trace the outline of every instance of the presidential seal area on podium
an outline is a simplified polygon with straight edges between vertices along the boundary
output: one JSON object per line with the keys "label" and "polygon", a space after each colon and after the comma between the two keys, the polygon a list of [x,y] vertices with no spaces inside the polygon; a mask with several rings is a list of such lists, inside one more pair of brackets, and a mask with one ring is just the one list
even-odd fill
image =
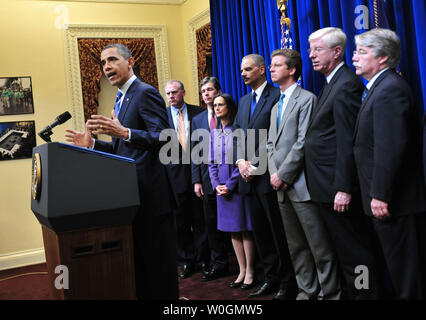
{"label": "presidential seal area on podium", "polygon": [[[32,184],[31,189],[31,209],[42,226],[45,255],[52,295],[56,299],[68,300],[79,299],[135,299],[134,262],[133,254],[132,221],[140,204],[135,163],[133,159],[126,158],[63,143],[53,142],[38,146],[33,149]],[[54,271],[60,266],[67,269],[67,286],[58,287],[56,279],[60,275]]]}

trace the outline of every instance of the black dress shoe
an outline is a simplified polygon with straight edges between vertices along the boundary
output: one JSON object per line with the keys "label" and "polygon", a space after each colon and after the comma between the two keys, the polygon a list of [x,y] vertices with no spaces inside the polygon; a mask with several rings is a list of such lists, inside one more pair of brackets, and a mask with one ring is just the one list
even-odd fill
{"label": "black dress shoe", "polygon": [[253,279],[252,283],[248,284],[243,283],[240,288],[243,290],[249,290],[255,287],[256,283],[255,279],[254,281]]}
{"label": "black dress shoe", "polygon": [[229,286],[227,287],[234,288],[240,288],[242,286],[243,282],[243,281],[238,282],[234,281],[233,281],[227,285]]}
{"label": "black dress shoe", "polygon": [[249,284],[247,284],[243,282],[240,288],[243,290],[249,290],[255,287],[255,286],[257,282],[256,278],[254,275],[252,282]]}
{"label": "black dress shoe", "polygon": [[264,296],[272,293],[276,291],[278,286],[277,284],[270,282],[264,282],[262,286],[257,290],[248,294],[248,298],[249,296],[251,298]]}
{"label": "black dress shoe", "polygon": [[214,280],[227,275],[228,273],[228,271],[226,267],[221,267],[213,266],[209,273],[202,276],[201,279],[203,281],[209,281]]}
{"label": "black dress shoe", "polygon": [[188,278],[194,271],[194,270],[191,264],[183,264],[179,273],[179,277],[183,279]]}
{"label": "black dress shoe", "polygon": [[207,275],[210,271],[209,265],[205,263],[204,263],[200,265],[200,271],[202,274],[203,275]]}
{"label": "black dress shoe", "polygon": [[283,289],[282,288],[274,295],[273,300],[295,300],[297,295],[296,289],[290,288]]}

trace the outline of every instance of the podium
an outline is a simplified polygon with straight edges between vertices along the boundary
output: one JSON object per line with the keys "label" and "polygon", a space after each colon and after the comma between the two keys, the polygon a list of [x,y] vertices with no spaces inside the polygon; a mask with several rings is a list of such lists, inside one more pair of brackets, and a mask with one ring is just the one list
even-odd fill
{"label": "podium", "polygon": [[135,162],[131,159],[62,143],[54,142],[35,147],[33,153],[31,209],[42,226],[43,239],[51,293],[55,299],[135,299],[134,263],[133,252],[132,222],[140,204]]}

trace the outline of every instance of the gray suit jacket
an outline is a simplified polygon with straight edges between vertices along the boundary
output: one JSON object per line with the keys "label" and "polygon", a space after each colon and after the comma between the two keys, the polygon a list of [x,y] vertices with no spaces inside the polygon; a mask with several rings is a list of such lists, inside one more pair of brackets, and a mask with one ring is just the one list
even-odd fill
{"label": "gray suit jacket", "polygon": [[[271,112],[271,118],[268,139],[268,168],[270,175],[277,173],[282,180],[290,186],[287,192],[288,197],[293,201],[297,202],[310,201],[310,196],[307,188],[304,170],[304,150],[305,136],[311,116],[312,109],[316,102],[316,96],[308,91],[303,89],[298,86],[293,92],[285,109],[280,126],[277,131],[277,119],[278,103],[276,103]],[[278,190],[278,199],[282,201],[283,197],[283,192]]]}

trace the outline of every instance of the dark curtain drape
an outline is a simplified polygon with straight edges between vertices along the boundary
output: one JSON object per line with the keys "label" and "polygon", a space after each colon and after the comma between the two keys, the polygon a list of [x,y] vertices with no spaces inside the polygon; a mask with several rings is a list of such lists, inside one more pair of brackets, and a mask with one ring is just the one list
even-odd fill
{"label": "dark curtain drape", "polygon": [[[367,8],[368,24],[370,29],[376,27],[375,22],[378,22],[380,27],[387,27],[396,31],[401,40],[402,50],[401,60],[399,69],[403,77],[408,80],[414,92],[420,111],[423,112],[426,95],[426,43],[424,34],[426,30],[426,7],[425,0],[288,0],[288,14],[292,22],[292,36],[295,49],[301,52],[303,63],[303,84],[304,88],[318,94],[324,82],[324,77],[317,72],[313,71],[307,51],[309,46],[308,38],[311,33],[318,29],[329,26],[342,27],[348,38],[346,53],[346,62],[352,68],[352,52],[355,48],[354,35],[367,31],[359,26],[359,21],[363,27],[367,24],[361,15]],[[247,92],[240,75],[240,63],[243,56],[250,53],[258,53],[265,57],[267,66],[270,62],[270,52],[280,47],[280,40],[281,34],[279,20],[279,13],[276,0],[210,0],[212,35],[213,73],[217,76],[225,92],[230,93],[237,100]],[[378,8],[378,17],[374,15],[374,5]]]}
{"label": "dark curtain drape", "polygon": [[113,43],[121,43],[127,46],[132,53],[135,60],[135,74],[143,81],[153,86],[158,89],[158,79],[155,54],[154,39],[123,39],[83,38],[78,40],[78,45],[83,99],[83,103],[85,122],[91,115],[96,114],[99,105],[98,100],[100,89],[100,82],[102,75],[102,71],[100,61],[100,55],[104,46]]}
{"label": "dark curtain drape", "polygon": [[265,57],[268,66],[270,63],[270,53],[275,49],[279,47],[280,39],[279,12],[277,9],[276,0],[210,0],[210,5],[212,32],[213,75],[219,79],[223,91],[232,95],[236,101],[248,91],[241,78],[240,73],[241,60],[246,54],[257,53]]}

